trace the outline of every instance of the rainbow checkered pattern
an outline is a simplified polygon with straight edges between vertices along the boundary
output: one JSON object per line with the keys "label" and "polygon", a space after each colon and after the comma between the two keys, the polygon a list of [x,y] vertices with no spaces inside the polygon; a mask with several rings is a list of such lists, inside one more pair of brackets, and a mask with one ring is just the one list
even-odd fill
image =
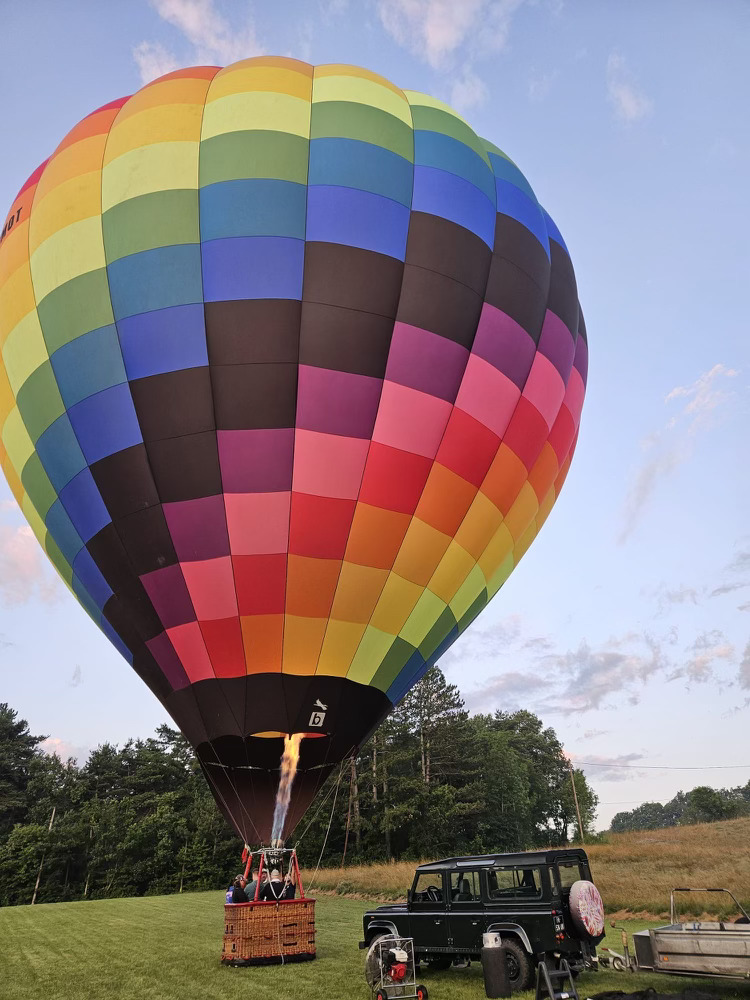
{"label": "rainbow checkered pattern", "polygon": [[84,608],[156,694],[226,785],[218,798],[239,829],[231,768],[265,766],[261,743],[279,733],[307,731],[314,701],[327,706],[318,746],[306,764],[321,771],[361,742],[497,593],[540,529],[562,487],[574,450],[586,381],[587,341],[571,263],[562,237],[516,166],[445,104],[355,67],[262,57],[226,66],[177,71],[86,116],[24,185],[8,215],[0,248],[0,417],[3,471],[39,542]]}

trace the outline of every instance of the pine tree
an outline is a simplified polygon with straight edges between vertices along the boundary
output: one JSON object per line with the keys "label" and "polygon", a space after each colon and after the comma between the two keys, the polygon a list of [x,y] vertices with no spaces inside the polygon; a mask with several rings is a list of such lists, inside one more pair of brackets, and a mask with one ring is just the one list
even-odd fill
{"label": "pine tree", "polygon": [[27,813],[29,804],[27,788],[33,762],[40,755],[39,744],[47,737],[31,735],[26,721],[18,718],[17,712],[9,707],[8,703],[0,703],[0,836],[9,833],[16,822],[22,822]]}

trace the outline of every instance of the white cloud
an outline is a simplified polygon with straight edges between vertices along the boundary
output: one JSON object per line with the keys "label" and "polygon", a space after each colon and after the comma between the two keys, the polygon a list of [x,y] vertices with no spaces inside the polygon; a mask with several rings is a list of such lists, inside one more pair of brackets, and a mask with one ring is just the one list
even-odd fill
{"label": "white cloud", "polygon": [[51,756],[55,754],[61,761],[65,762],[70,758],[74,758],[80,765],[86,761],[92,749],[84,746],[78,746],[60,738],[54,737],[47,737],[40,745],[43,752]]}
{"label": "white cloud", "polygon": [[481,78],[467,65],[460,76],[456,78],[452,86],[450,98],[450,104],[461,112],[466,112],[483,103],[487,96],[487,88]]}
{"label": "white cloud", "polygon": [[176,29],[180,33],[183,44],[187,42],[189,47],[184,61],[160,43],[143,41],[132,50],[144,83],[173,70],[179,66],[193,63],[223,65],[262,54],[265,50],[258,38],[253,20],[248,15],[241,24],[232,24],[217,8],[213,0],[150,0],[152,6],[161,19]]}
{"label": "white cloud", "polygon": [[[681,680],[687,690],[694,683],[712,682],[715,686],[738,684],[750,689],[750,642],[746,649],[737,680],[733,674],[739,659],[736,648],[721,631],[713,629],[695,634],[687,646],[674,625],[657,633],[627,630],[595,644],[584,638],[575,647],[564,650],[555,647],[547,636],[529,634],[521,615],[512,615],[486,626],[475,622],[441,660],[439,666],[461,684],[468,710],[476,712],[510,711],[522,707],[543,715],[577,716],[587,712],[619,709],[624,705],[638,705],[646,687],[658,682]],[[467,668],[482,667],[483,679],[471,690],[464,689]],[[672,594],[677,603],[693,603],[694,591],[681,587]],[[583,740],[606,735],[606,730],[586,729]]]}
{"label": "white cloud", "polygon": [[717,380],[722,377],[731,378],[735,377],[740,373],[736,370],[719,363],[688,386],[677,386],[666,395],[665,402],[681,398],[689,400],[683,412],[692,417],[690,428],[691,434],[700,429],[709,418],[711,413],[720,405],[732,398],[733,394],[729,392],[721,385],[717,384]]}
{"label": "white cloud", "polygon": [[605,757],[586,753],[587,763],[579,763],[575,754],[570,755],[573,764],[588,777],[607,782],[620,782],[644,777],[643,772],[633,769],[639,761],[643,760],[645,755],[640,753],[632,753],[619,755],[615,757]]}
{"label": "white cloud", "polygon": [[745,588],[750,585],[750,581],[745,580],[726,582],[716,587],[710,592],[710,596],[713,597],[719,596]]}
{"label": "white cloud", "polygon": [[658,588],[655,593],[658,603],[658,613],[661,617],[666,614],[668,609],[673,606],[678,605],[692,604],[697,606],[699,603],[699,593],[697,589],[693,587],[689,587],[682,584],[672,588],[664,586]]}
{"label": "white cloud", "polygon": [[616,52],[612,52],[608,58],[606,72],[607,91],[609,100],[613,107],[618,118],[629,124],[641,119],[652,111],[653,103],[650,98],[637,87],[627,66],[624,57]]}
{"label": "white cloud", "polygon": [[490,678],[483,685],[466,695],[465,702],[469,710],[488,713],[498,709],[505,711],[527,705],[532,694],[544,688],[548,682],[543,676],[530,672],[509,671]]}
{"label": "white cloud", "polygon": [[476,53],[500,50],[506,46],[513,14],[525,0],[377,0],[377,9],[382,25],[397,43],[408,49],[435,69],[444,68],[451,63],[451,59],[464,45]]}
{"label": "white cloud", "polygon": [[719,661],[733,662],[735,658],[735,648],[719,630],[699,634],[688,651],[693,654],[679,667],[669,675],[668,680],[672,681],[679,678],[684,678],[690,682],[704,683],[715,678],[714,668],[719,665]]}
{"label": "white cloud", "polygon": [[592,729],[584,731],[584,732],[581,738],[583,740],[595,739],[609,734],[610,730]]}
{"label": "white cloud", "polygon": [[660,481],[670,475],[688,457],[683,447],[676,446],[661,451],[642,465],[638,472],[626,498],[623,519],[623,525],[618,540],[621,544],[630,536]]}
{"label": "white cloud", "polygon": [[738,681],[741,688],[750,689],[750,643],[749,641],[745,648],[739,668]]}
{"label": "white cloud", "polygon": [[668,661],[662,649],[662,642],[649,635],[633,639],[630,635],[622,639],[615,639],[593,650],[586,641],[581,642],[578,648],[562,654],[548,655],[540,658],[540,663],[546,667],[557,684],[562,683],[562,687],[547,698],[541,708],[549,712],[573,714],[609,707],[626,696],[630,704],[637,704],[640,699],[640,688],[666,668]]}
{"label": "white cloud", "polygon": [[750,549],[743,549],[737,554],[729,565],[729,569],[737,572],[750,571]]}
{"label": "white cloud", "polygon": [[448,73],[462,67],[451,85],[448,98],[458,110],[467,111],[483,102],[487,95],[487,86],[475,70],[476,63],[505,48],[508,40],[513,14],[526,0],[376,0],[376,9],[383,28],[400,45],[434,69]]}
{"label": "white cloud", "polygon": [[61,584],[50,567],[30,527],[24,524],[19,526],[2,523],[0,527],[0,601],[8,606],[16,606],[34,599],[40,599],[46,602],[53,602],[58,599],[61,593]]}
{"label": "white cloud", "polygon": [[435,68],[445,67],[447,61],[464,43],[479,23],[487,5],[486,0],[378,0],[377,11],[384,28],[398,43]]}
{"label": "white cloud", "polygon": [[522,617],[518,614],[512,614],[496,622],[483,622],[481,619],[468,627],[461,637],[460,641],[451,646],[439,661],[440,669],[447,670],[471,660],[480,660],[486,657],[496,656],[501,650],[507,649],[521,638],[522,630]]}
{"label": "white cloud", "polygon": [[[465,697],[467,707],[474,711],[508,710],[522,706],[537,712],[568,715],[613,707],[627,699],[632,705],[639,701],[641,687],[672,666],[664,650],[671,642],[671,632],[661,637],[627,632],[593,648],[584,639],[576,649],[561,653],[541,652],[550,647],[549,641],[540,637],[527,638],[522,634],[520,616],[513,616],[515,620],[477,631],[467,644],[461,644],[449,663],[451,667],[465,666],[468,660],[491,662],[529,662],[528,657],[532,656],[530,668],[524,670],[510,669],[493,674]],[[444,657],[440,664],[443,668],[448,658]]]}
{"label": "white cloud", "polygon": [[137,64],[142,82],[147,83],[177,69],[179,64],[175,56],[171,53],[161,44],[143,41],[133,49],[133,56]]}
{"label": "white cloud", "polygon": [[618,540],[622,544],[632,533],[661,481],[667,477],[692,456],[698,434],[710,427],[715,420],[717,409],[734,399],[734,393],[727,391],[722,380],[737,377],[738,371],[720,363],[687,386],[676,386],[665,396],[665,405],[680,399],[684,404],[680,412],[669,419],[664,427],[648,436],[641,445],[649,456],[638,470],[625,501],[621,529]]}

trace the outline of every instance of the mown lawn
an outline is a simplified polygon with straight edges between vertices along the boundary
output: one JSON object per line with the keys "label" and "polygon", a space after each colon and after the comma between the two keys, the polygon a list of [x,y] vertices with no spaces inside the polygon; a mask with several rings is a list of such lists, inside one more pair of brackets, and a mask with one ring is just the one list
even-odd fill
{"label": "mown lawn", "polygon": [[[361,935],[361,917],[368,904],[362,900],[320,897],[317,908],[318,960],[284,967],[228,968],[220,966],[223,891],[172,896],[16,907],[0,910],[0,1000],[240,1000],[336,1000],[351,997],[367,1000],[369,993],[363,978],[363,954],[356,948]],[[750,1000],[750,986],[662,976],[603,973],[581,976],[578,987],[582,998],[606,990],[635,990],[653,986],[660,992],[681,992],[686,986]],[[477,1000],[484,997],[481,967],[477,962],[468,969],[421,975],[434,1000]],[[620,950],[620,932],[609,930],[612,946]],[[626,922],[631,931],[650,925],[636,920]],[[533,993],[518,996],[530,1000]]]}

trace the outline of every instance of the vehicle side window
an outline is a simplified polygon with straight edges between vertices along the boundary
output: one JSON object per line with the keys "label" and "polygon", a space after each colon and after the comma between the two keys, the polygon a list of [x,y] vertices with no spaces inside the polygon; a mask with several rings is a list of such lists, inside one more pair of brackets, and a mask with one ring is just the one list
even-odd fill
{"label": "vehicle side window", "polygon": [[478,871],[456,871],[451,873],[450,878],[450,897],[452,902],[470,902],[479,900],[480,896]]}
{"label": "vehicle side window", "polygon": [[573,883],[583,878],[580,869],[580,864],[576,861],[570,861],[568,862],[558,862],[558,868],[560,884],[563,890],[570,889]]}
{"label": "vehicle side window", "polygon": [[522,868],[493,868],[488,873],[488,887],[490,899],[518,898],[533,899],[542,897],[543,887],[541,872],[539,868],[526,867]]}
{"label": "vehicle side window", "polygon": [[441,902],[443,897],[442,886],[442,873],[423,873],[419,874],[415,883],[412,895],[413,901],[420,902]]}

